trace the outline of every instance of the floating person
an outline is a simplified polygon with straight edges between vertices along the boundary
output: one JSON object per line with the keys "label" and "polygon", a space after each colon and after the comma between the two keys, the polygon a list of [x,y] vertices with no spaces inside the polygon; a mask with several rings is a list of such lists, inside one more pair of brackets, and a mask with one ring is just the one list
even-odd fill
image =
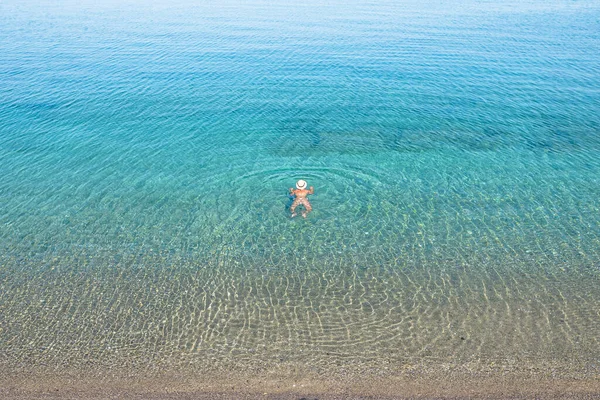
{"label": "floating person", "polygon": [[307,196],[314,194],[314,187],[312,186],[307,191],[307,182],[303,180],[298,180],[296,184],[296,189],[292,188],[289,189],[291,195],[295,196],[294,200],[290,207],[290,211],[292,212],[291,218],[295,217],[297,214],[295,211],[296,207],[300,205],[304,205],[304,209],[301,215],[306,219],[307,214],[313,210],[308,200]]}

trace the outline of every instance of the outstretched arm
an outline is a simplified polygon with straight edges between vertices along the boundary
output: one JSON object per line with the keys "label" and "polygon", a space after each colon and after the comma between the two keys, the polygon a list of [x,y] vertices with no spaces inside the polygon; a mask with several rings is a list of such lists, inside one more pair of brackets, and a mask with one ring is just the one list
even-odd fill
{"label": "outstretched arm", "polygon": [[314,194],[314,188],[312,185],[309,189],[309,194]]}

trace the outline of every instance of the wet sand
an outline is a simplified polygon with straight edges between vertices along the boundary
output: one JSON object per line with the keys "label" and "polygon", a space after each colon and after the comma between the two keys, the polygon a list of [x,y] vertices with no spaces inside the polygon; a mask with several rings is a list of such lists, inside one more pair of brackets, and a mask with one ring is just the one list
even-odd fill
{"label": "wet sand", "polygon": [[109,375],[98,378],[83,378],[74,374],[67,376],[38,376],[28,373],[22,373],[12,376],[1,373],[0,378],[0,398],[5,399],[237,399],[318,399],[322,400],[347,399],[402,399],[406,398],[497,399],[515,398],[548,399],[600,399],[600,375],[596,372],[585,373],[568,371],[516,371],[477,372],[453,371],[448,373],[415,371],[386,377],[352,375],[332,379],[315,376],[294,376],[267,371],[263,376],[257,376],[228,373],[214,375],[181,377],[176,374],[149,377]]}

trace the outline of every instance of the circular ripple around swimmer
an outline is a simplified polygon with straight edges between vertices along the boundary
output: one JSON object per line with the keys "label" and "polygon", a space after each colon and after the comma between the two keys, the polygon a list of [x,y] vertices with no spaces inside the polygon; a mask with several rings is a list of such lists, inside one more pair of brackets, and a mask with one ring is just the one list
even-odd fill
{"label": "circular ripple around swimmer", "polygon": [[393,181],[385,168],[365,167],[366,163],[361,163],[361,159],[349,158],[343,162],[335,159],[335,166],[327,160],[305,159],[276,159],[272,158],[252,160],[235,158],[227,161],[221,161],[208,165],[196,182],[206,189],[207,193],[218,201],[229,205],[230,213],[245,213],[248,204],[261,203],[266,207],[270,204],[276,205],[287,203],[288,190],[299,179],[303,179],[315,188],[315,195],[310,197],[325,206],[321,210],[344,210],[344,204],[355,204],[371,197],[376,193],[383,190]]}
{"label": "circular ripple around swimmer", "polygon": [[310,186],[314,186],[317,193],[335,197],[346,194],[349,188],[354,188],[372,190],[382,186],[388,181],[385,171],[366,168],[358,163],[350,163],[338,166],[332,166],[322,162],[312,162],[304,160],[297,162],[290,162],[283,164],[276,159],[258,162],[239,162],[219,168],[213,168],[206,180],[206,184],[224,186],[225,181],[233,192],[240,193],[250,189],[259,191],[253,193],[253,198],[266,189],[269,195],[274,191],[287,193],[288,188],[293,187],[298,178],[306,180]]}

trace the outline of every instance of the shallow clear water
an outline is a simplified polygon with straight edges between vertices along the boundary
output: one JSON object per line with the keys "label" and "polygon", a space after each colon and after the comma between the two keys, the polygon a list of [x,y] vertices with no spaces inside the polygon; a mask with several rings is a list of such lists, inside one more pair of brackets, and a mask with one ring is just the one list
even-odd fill
{"label": "shallow clear water", "polygon": [[[250,1],[243,4],[228,1],[194,5],[185,2],[65,3],[7,1],[0,4],[0,362],[6,368],[46,368],[56,374],[62,369],[97,366],[99,372],[118,367],[147,371],[168,366],[177,370],[289,368],[296,366],[334,375],[349,367],[358,371],[407,368],[416,364],[533,365],[539,368],[564,364],[597,369],[600,361],[600,121],[600,7],[595,1],[521,2],[467,2],[459,7],[449,2],[277,2]],[[300,177],[316,188],[308,219],[289,219],[287,190]]]}

